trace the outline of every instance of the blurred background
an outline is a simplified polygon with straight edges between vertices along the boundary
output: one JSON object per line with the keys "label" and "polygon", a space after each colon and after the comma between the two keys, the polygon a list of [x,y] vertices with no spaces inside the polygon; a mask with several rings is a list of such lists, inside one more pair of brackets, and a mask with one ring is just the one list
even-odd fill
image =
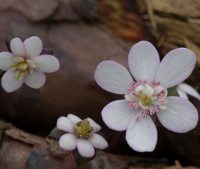
{"label": "blurred background", "polygon": [[[7,51],[5,43],[7,39],[15,37],[20,37],[24,39],[33,35],[39,36],[42,40],[46,48],[53,49],[55,55],[59,60],[61,64],[61,68],[58,72],[48,75],[47,82],[44,87],[39,90],[35,90],[24,86],[19,90],[13,93],[9,94],[5,92],[0,87],[0,119],[11,124],[24,131],[44,138],[55,127],[57,118],[62,115],[66,115],[70,113],[76,114],[83,118],[90,117],[96,120],[99,124],[104,125],[101,118],[101,111],[104,106],[111,101],[122,97],[106,92],[98,87],[94,80],[94,71],[99,62],[108,59],[116,61],[127,67],[127,57],[130,47],[135,43],[141,40],[147,40],[152,42],[158,49],[161,57],[171,50],[175,48],[184,46],[193,50],[197,56],[197,64],[193,73],[186,82],[200,91],[200,0],[167,0],[163,1],[157,0],[69,0],[0,0],[0,51]],[[176,134],[166,130],[158,123],[159,138],[158,145],[155,151],[151,153],[137,153],[130,149],[126,143],[124,137],[125,132],[119,133],[109,130],[105,125],[102,132],[110,143],[109,153],[134,157],[138,158],[162,159],[161,161],[171,165],[175,160],[179,160],[181,164],[200,166],[200,125],[194,130],[185,134]],[[6,156],[5,154],[13,150],[0,134],[0,140],[3,140],[5,146],[0,146],[0,168],[5,169],[9,168],[9,160],[11,156]],[[200,101],[190,98],[194,105],[200,110]],[[8,135],[16,140],[16,135],[12,133]],[[0,132],[7,127],[0,125]],[[17,138],[17,142],[25,140]],[[29,167],[25,169],[37,169]],[[15,164],[11,168],[15,169]],[[48,167],[44,167],[40,169],[45,169]],[[18,154],[21,150],[16,151]],[[156,161],[149,161],[153,163]]]}

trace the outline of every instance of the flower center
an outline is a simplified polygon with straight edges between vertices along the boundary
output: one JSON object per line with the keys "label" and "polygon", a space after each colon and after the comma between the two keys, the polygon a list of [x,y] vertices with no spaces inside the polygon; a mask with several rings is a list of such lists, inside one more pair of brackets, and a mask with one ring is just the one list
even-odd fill
{"label": "flower center", "polygon": [[161,87],[159,83],[155,82],[148,83],[147,81],[141,81],[137,82],[134,82],[130,88],[129,89],[129,94],[125,95],[125,99],[127,100],[129,107],[130,107],[145,115],[149,114],[152,115],[162,110],[165,110],[167,107],[167,89]]}
{"label": "flower center", "polygon": [[151,97],[150,97],[141,91],[141,92],[138,93],[138,97],[141,102],[144,106],[148,106],[152,105],[152,101]]}
{"label": "flower center", "polygon": [[21,57],[15,57],[14,60],[15,63],[13,65],[12,64],[10,68],[14,71],[15,71],[15,75],[18,80],[20,80],[24,79],[24,78],[28,73],[32,73],[35,68],[36,68],[36,64],[32,59],[28,59]]}
{"label": "flower center", "polygon": [[92,127],[87,119],[86,119],[84,120],[83,120],[75,124],[74,130],[74,134],[79,138],[82,138],[87,139],[92,135],[93,131],[93,127]]}

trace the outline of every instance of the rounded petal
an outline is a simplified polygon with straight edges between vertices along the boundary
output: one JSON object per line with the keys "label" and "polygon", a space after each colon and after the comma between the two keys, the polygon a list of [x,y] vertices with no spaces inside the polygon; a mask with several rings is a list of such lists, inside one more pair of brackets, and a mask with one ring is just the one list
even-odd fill
{"label": "rounded petal", "polygon": [[149,82],[154,80],[157,70],[158,66],[159,68],[160,60],[159,55],[155,47],[149,42],[145,41],[141,41],[132,46],[128,56],[128,60],[129,68],[133,76],[137,81],[140,80],[145,80],[149,81]]}
{"label": "rounded petal", "polygon": [[141,152],[151,152],[155,149],[157,142],[157,130],[155,125],[153,121],[149,115],[138,120],[132,122],[129,126],[126,132],[126,139],[129,146],[136,151]]}
{"label": "rounded petal", "polygon": [[51,55],[41,55],[39,56],[34,58],[34,62],[35,61],[37,66],[37,70],[41,71],[42,72],[51,73],[57,71],[60,67],[60,66],[59,62],[57,58]]}
{"label": "rounded petal", "polygon": [[78,151],[81,156],[83,157],[90,158],[94,156],[95,152],[93,145],[88,141],[83,139],[78,139],[77,144]]}
{"label": "rounded petal", "polygon": [[72,133],[74,129],[73,130],[74,126],[73,123],[66,117],[62,117],[64,116],[60,117],[57,121],[57,127],[58,129],[63,131]]}
{"label": "rounded petal", "polygon": [[128,93],[128,89],[131,85],[133,81],[131,76],[127,69],[121,65],[113,61],[102,61],[97,67],[95,73],[95,79],[98,85],[105,90],[113,93],[120,94],[126,94]]}
{"label": "rounded petal", "polygon": [[179,96],[183,98],[188,99],[188,97],[186,93],[181,90],[177,89],[177,92]]}
{"label": "rounded petal", "polygon": [[60,137],[59,142],[59,146],[63,149],[69,151],[71,151],[75,149],[77,145],[77,139],[73,134],[69,133],[68,134],[64,134],[64,135]]}
{"label": "rounded petal", "polygon": [[89,140],[90,144],[91,142],[92,144],[95,148],[103,150],[104,149],[108,147],[108,143],[107,142],[101,135],[97,134],[94,133]]}
{"label": "rounded petal", "polygon": [[0,69],[6,71],[4,70],[8,70],[11,66],[12,65],[14,64],[14,57],[12,53],[8,52],[1,52],[0,55]]}
{"label": "rounded petal", "polygon": [[102,117],[105,124],[111,129],[118,131],[122,131],[126,130],[129,125],[130,124],[133,119],[134,121],[134,117],[136,114],[136,112],[135,112],[130,108],[129,107],[126,100],[116,100],[118,101],[114,101],[105,106],[103,110],[102,111]]}
{"label": "rounded petal", "polygon": [[182,91],[189,95],[190,95],[200,100],[200,94],[196,91],[198,90],[196,90],[191,86],[185,83],[183,83],[179,85],[178,86],[177,88]]}
{"label": "rounded petal", "polygon": [[186,48],[179,48],[169,52],[163,59],[158,69],[155,80],[159,82],[160,82],[162,87],[169,88],[174,86],[180,83],[186,79],[192,72],[194,68],[196,61],[196,57],[194,53],[190,50]]}
{"label": "rounded petal", "polygon": [[26,55],[28,58],[32,58],[38,56],[39,56],[42,51],[43,46],[42,43],[41,39],[40,38],[36,36],[33,36],[29,38],[24,41],[25,51],[26,49]]}
{"label": "rounded petal", "polygon": [[78,122],[82,120],[78,117],[72,114],[70,114],[66,117],[74,124],[78,123]]}
{"label": "rounded petal", "polygon": [[101,126],[96,123],[93,119],[89,118],[87,118],[87,119],[92,127],[93,127],[94,132],[97,132],[101,130]]}
{"label": "rounded petal", "polygon": [[3,76],[1,80],[2,87],[5,91],[9,93],[14,91],[18,89],[22,86],[23,82],[22,80],[17,80],[15,74],[16,73],[10,70],[8,70]]}
{"label": "rounded petal", "polygon": [[44,73],[38,71],[34,71],[34,72],[27,75],[24,79],[25,84],[26,84],[30,87],[36,89],[40,88],[44,85],[46,81],[46,77]]}
{"label": "rounded petal", "polygon": [[167,109],[157,113],[157,116],[162,125],[169,130],[179,133],[184,133],[189,131],[195,128],[197,124],[198,120],[198,113],[195,107],[187,100],[183,98],[174,96],[170,96],[172,97],[168,97],[168,102]]}
{"label": "rounded petal", "polygon": [[12,52],[13,54],[14,52],[14,55],[22,57],[26,56],[25,55],[25,47],[21,39],[19,38],[13,38],[10,43],[10,48]]}

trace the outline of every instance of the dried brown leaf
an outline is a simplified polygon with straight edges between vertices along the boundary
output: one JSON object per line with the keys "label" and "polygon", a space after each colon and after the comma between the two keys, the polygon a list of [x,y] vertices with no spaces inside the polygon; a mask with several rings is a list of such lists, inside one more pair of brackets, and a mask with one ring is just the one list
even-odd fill
{"label": "dried brown leaf", "polygon": [[133,11],[127,10],[124,4],[124,1],[122,0],[117,1],[113,0],[100,0],[98,4],[98,11],[100,15],[101,19],[106,26],[115,34],[120,37],[126,40],[133,41],[138,41],[142,39],[146,36],[145,34],[144,25],[143,25],[141,17]]}
{"label": "dried brown leaf", "polygon": [[5,131],[6,134],[14,139],[19,140],[28,144],[35,145],[42,145],[46,144],[43,138],[35,135],[30,134],[16,128],[12,128]]}
{"label": "dried brown leaf", "polygon": [[199,17],[200,15],[200,1],[198,0],[168,0],[164,1],[158,0],[152,0],[151,2],[153,9],[160,12],[164,12],[168,14],[173,14],[178,15],[184,17]]}

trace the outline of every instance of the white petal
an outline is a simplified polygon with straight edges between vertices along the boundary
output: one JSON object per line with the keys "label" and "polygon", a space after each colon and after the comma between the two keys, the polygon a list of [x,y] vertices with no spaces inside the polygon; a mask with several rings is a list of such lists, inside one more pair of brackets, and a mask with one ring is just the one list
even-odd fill
{"label": "white petal", "polygon": [[157,113],[158,118],[162,125],[168,129],[175,132],[180,133],[184,133],[189,131],[196,127],[198,120],[198,113],[195,107],[187,100],[183,98],[174,96],[170,96],[172,97],[168,97],[168,102],[167,109]]}
{"label": "white petal", "polygon": [[64,116],[60,117],[57,121],[57,127],[58,129],[63,131],[72,133],[73,131],[73,127],[74,129],[73,123],[66,117],[62,117]]}
{"label": "white petal", "polygon": [[25,48],[24,44],[20,38],[15,38],[11,40],[10,44],[10,48],[13,53],[17,56],[24,57],[25,55]]}
{"label": "white petal", "polygon": [[9,52],[1,52],[0,55],[0,69],[3,70],[7,70],[11,67],[10,66],[14,64],[14,59],[13,61],[14,57],[13,54]]}
{"label": "white petal", "polygon": [[46,75],[45,77],[44,73],[38,71],[34,71],[34,72],[29,74],[25,77],[24,82],[30,87],[36,89],[40,88],[45,84],[46,80]]}
{"label": "white petal", "polygon": [[88,141],[87,140],[79,139],[78,138],[77,145],[78,151],[81,156],[84,157],[88,158],[93,157],[95,153],[93,145]]}
{"label": "white petal", "polygon": [[180,83],[186,79],[192,72],[194,68],[196,61],[196,57],[194,53],[190,50],[185,48],[179,48],[169,52],[163,59],[158,69],[156,76],[156,81],[161,82],[161,86],[167,88],[173,87],[174,86]]}
{"label": "white petal", "polygon": [[60,67],[60,66],[59,62],[57,58],[51,55],[41,55],[39,56],[34,58],[34,62],[35,61],[37,66],[37,70],[41,71],[42,72],[51,73],[57,71]]}
{"label": "white petal", "polygon": [[96,123],[93,119],[89,118],[87,118],[87,119],[92,127],[93,127],[94,132],[97,132],[101,130],[101,126]]}
{"label": "white petal", "polygon": [[188,97],[186,93],[181,90],[177,89],[177,91],[180,97],[187,99],[188,99]]}
{"label": "white petal", "polygon": [[82,120],[78,117],[72,114],[70,114],[66,117],[69,118],[70,121],[74,124],[75,124],[80,121]]}
{"label": "white petal", "polygon": [[77,139],[73,134],[69,133],[67,134],[63,134],[65,135],[61,136],[59,142],[59,146],[63,149],[69,151],[71,151],[75,149],[77,145]]}
{"label": "white petal", "polygon": [[136,115],[136,111],[135,113],[131,108],[129,108],[126,100],[116,100],[118,101],[114,101],[105,106],[103,110],[102,111],[102,117],[105,124],[111,129],[118,131],[122,131],[126,130],[129,124],[134,120],[134,116]]}
{"label": "white petal", "polygon": [[95,148],[103,150],[104,149],[108,147],[108,143],[107,142],[101,135],[97,134],[94,133],[89,140]]}
{"label": "white petal", "polygon": [[14,91],[18,89],[22,86],[23,82],[22,80],[17,80],[14,72],[10,70],[8,70],[3,76],[1,80],[1,83],[4,90],[9,93]]}
{"label": "white petal", "polygon": [[190,95],[200,100],[200,94],[196,91],[198,90],[196,90],[191,86],[185,83],[183,83],[179,85],[178,86],[177,88],[182,91],[188,94],[189,95]]}
{"label": "white petal", "polygon": [[121,65],[113,61],[103,61],[98,65],[96,70],[95,73],[95,79],[98,85],[107,91],[118,94],[126,94],[128,93],[128,89],[131,85],[133,81],[131,76],[127,69]]}
{"label": "white petal", "polygon": [[126,132],[126,139],[129,146],[136,151],[141,152],[151,152],[155,149],[157,142],[157,130],[155,125],[153,121],[150,116],[147,116],[142,118],[137,121],[133,121],[129,126]]}
{"label": "white petal", "polygon": [[40,38],[36,36],[33,36],[29,38],[24,41],[25,51],[26,49],[26,55],[28,58],[32,58],[40,55],[43,47],[42,42]]}
{"label": "white petal", "polygon": [[142,41],[133,45],[130,51],[128,56],[128,60],[129,68],[132,74],[137,81],[140,80],[145,80],[149,81],[149,82],[154,80],[158,66],[159,66],[160,62],[159,54],[158,53],[154,46],[150,43],[146,41]]}

